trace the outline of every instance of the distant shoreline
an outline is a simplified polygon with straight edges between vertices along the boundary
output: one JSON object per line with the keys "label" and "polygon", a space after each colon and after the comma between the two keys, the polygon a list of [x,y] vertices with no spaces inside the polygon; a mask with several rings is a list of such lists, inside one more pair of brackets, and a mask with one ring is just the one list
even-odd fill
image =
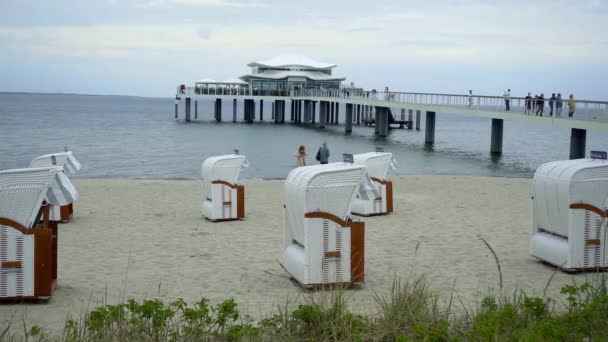
{"label": "distant shoreline", "polygon": [[73,93],[62,93],[48,92],[50,93],[42,92],[12,92],[0,91],[0,95],[59,95],[82,96],[99,96],[118,97],[141,98],[145,98],[164,99],[173,100],[173,97],[157,97],[151,96],[131,95],[109,94],[95,94]]}

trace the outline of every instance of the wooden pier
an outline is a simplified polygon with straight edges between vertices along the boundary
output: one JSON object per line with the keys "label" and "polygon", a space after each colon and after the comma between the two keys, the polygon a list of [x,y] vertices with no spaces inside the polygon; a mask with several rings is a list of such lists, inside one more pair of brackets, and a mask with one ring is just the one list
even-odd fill
{"label": "wooden pier", "polygon": [[222,101],[233,101],[232,122],[237,122],[237,106],[240,101],[244,107],[244,122],[251,123],[256,122],[256,114],[260,114],[258,121],[264,121],[264,103],[270,103],[272,121],[277,124],[285,124],[287,116],[291,123],[299,125],[314,125],[320,129],[333,125],[344,124],[346,134],[351,134],[353,125],[373,127],[376,135],[380,137],[388,136],[391,125],[399,125],[394,128],[421,130],[421,113],[425,112],[425,144],[433,146],[435,139],[436,112],[454,115],[474,116],[491,120],[491,138],[490,153],[498,155],[502,153],[503,133],[503,120],[523,121],[540,124],[560,125],[571,129],[570,159],[585,158],[587,130],[595,130],[608,131],[608,102],[602,101],[576,100],[576,111],[574,117],[568,117],[566,98],[563,102],[565,109],[561,116],[537,116],[533,114],[525,114],[526,99],[511,97],[509,111],[505,110],[504,97],[490,96],[476,96],[456,94],[442,94],[363,91],[346,95],[343,91],[303,90],[261,95],[247,88],[233,89],[215,89],[202,91],[198,88],[181,86],[177,88],[174,117],[178,119],[180,99],[184,102],[184,118],[187,123],[191,121],[191,103],[194,99],[195,118],[198,117],[197,100],[214,100],[214,117],[217,122],[222,122]]}

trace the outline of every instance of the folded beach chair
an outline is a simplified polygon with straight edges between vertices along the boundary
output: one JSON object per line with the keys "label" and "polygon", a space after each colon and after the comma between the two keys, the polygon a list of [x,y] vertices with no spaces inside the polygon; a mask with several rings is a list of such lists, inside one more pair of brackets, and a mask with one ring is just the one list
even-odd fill
{"label": "folded beach chair", "polygon": [[297,168],[290,172],[285,182],[285,236],[284,267],[291,276],[304,287],[321,287],[329,285],[362,283],[364,279],[364,222],[354,222],[350,219],[352,199],[365,176],[365,166],[345,163],[331,163],[324,165],[317,165]]}
{"label": "folded beach chair", "polygon": [[242,169],[247,166],[246,157],[241,155],[233,154],[207,158],[203,163],[201,168],[203,181],[203,203],[202,208],[203,216],[212,221],[224,221],[245,219],[245,197],[244,186],[237,184],[238,178]]}
{"label": "folded beach chair", "polygon": [[43,299],[47,299],[52,295],[57,279],[57,227],[56,222],[49,221],[49,205],[66,205],[76,200],[78,195],[72,184],[59,167],[47,167],[45,168],[31,168],[0,171],[0,300]]}
{"label": "folded beach chair", "polygon": [[589,270],[604,269],[608,267],[606,232],[608,199],[608,162],[604,160],[580,159],[551,162],[541,165],[536,171],[533,179],[532,202],[531,256],[566,270]]}
{"label": "folded beach chair", "polygon": [[373,184],[362,184],[361,189],[357,194],[352,207],[352,213],[358,215],[365,216],[384,215],[393,212],[393,189],[392,182],[386,179],[387,172],[394,164],[392,153],[378,152],[370,152],[367,153],[353,155],[355,164],[365,165],[369,179],[364,180],[366,183],[370,178]]}
{"label": "folded beach chair", "polygon": [[[57,166],[61,167],[66,175],[71,176],[81,169],[81,164],[76,159],[71,151],[66,152],[62,152],[44,155],[37,158],[31,162],[29,167],[34,168],[40,167]],[[73,204],[71,203],[64,206],[51,206],[50,211],[50,220],[64,222],[69,222],[73,216]]]}

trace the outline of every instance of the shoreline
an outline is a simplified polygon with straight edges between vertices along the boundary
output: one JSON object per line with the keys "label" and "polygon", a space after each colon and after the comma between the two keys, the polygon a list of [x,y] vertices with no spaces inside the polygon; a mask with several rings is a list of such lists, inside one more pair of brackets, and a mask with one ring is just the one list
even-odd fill
{"label": "shoreline", "polygon": [[[76,316],[105,303],[114,304],[129,298],[159,298],[167,301],[182,298],[190,304],[204,296],[214,303],[233,297],[242,313],[255,320],[272,313],[287,300],[305,301],[319,294],[295,286],[277,261],[283,261],[283,182],[276,180],[244,180],[246,201],[246,217],[244,221],[213,223],[202,219],[200,210],[202,188],[200,180],[75,179],[74,183],[81,196],[74,206],[74,221],[59,226],[59,248],[58,287],[48,304],[8,304],[0,306],[0,317],[20,317],[25,314],[28,322],[53,331],[61,331],[68,315]],[[345,293],[354,313],[374,314],[373,294],[387,291],[395,278],[407,279],[423,274],[431,285],[431,290],[446,301],[454,293],[464,304],[474,306],[489,291],[498,291],[498,272],[491,252],[479,238],[487,240],[500,259],[505,290],[520,288],[532,295],[542,295],[548,280],[552,279],[547,289],[548,296],[559,295],[560,286],[588,277],[589,273],[567,274],[544,265],[529,255],[530,198],[531,180],[499,177],[438,176],[434,175],[416,176],[393,176],[395,213],[387,216],[357,218],[366,223],[365,259],[366,283]]]}

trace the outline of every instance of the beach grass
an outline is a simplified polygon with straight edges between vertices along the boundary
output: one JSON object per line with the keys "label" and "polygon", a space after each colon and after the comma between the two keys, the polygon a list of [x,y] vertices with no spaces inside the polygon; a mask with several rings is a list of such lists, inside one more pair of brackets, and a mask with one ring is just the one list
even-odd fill
{"label": "beach grass", "polygon": [[444,305],[431,289],[431,285],[424,276],[412,277],[407,280],[395,279],[387,291],[373,294],[376,305],[376,315],[359,315],[350,311],[345,288],[339,288],[320,291],[304,302],[288,299],[272,313],[258,322],[245,321],[240,314],[238,305],[232,298],[213,304],[204,297],[194,303],[187,303],[182,299],[166,302],[159,299],[127,300],[120,304],[100,306],[75,319],[67,318],[61,335],[48,334],[41,328],[25,319],[4,321],[0,331],[0,340],[5,341],[279,341],[506,341],[514,340],[529,341],[553,340],[557,341],[608,340],[608,294],[605,275],[594,274],[581,284],[575,283],[564,285],[558,298],[528,296],[523,290],[501,291],[487,294],[473,310],[455,305],[451,297]]}

